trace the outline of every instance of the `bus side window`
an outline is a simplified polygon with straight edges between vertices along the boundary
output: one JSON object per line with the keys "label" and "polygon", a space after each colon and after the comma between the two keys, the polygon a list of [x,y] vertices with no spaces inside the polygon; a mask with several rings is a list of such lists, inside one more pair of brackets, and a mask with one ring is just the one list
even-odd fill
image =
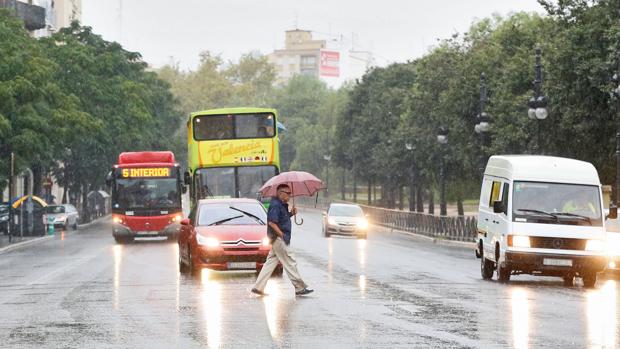
{"label": "bus side window", "polygon": [[492,186],[490,198],[489,202],[489,206],[492,207],[494,202],[500,200],[501,186],[502,183],[498,181],[493,181]]}

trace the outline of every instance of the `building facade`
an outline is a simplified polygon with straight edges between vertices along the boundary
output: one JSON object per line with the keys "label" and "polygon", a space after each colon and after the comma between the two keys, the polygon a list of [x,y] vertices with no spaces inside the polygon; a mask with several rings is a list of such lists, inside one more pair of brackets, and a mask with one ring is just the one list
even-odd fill
{"label": "building facade", "polygon": [[321,50],[326,48],[326,40],[314,40],[310,31],[296,29],[285,32],[285,48],[281,50],[277,50],[268,56],[269,62],[274,65],[276,72],[276,78],[278,83],[283,83],[295,75],[307,75],[319,78],[320,72],[320,56]]}

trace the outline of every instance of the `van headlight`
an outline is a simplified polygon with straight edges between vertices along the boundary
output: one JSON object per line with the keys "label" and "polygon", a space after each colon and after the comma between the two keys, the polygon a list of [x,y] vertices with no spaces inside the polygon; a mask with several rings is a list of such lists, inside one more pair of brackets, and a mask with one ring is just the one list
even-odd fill
{"label": "van headlight", "polygon": [[219,241],[217,238],[209,237],[203,237],[202,235],[198,234],[196,235],[197,243],[200,245],[210,247],[212,248],[217,247],[220,245]]}
{"label": "van headlight", "polygon": [[604,244],[602,240],[588,240],[586,244],[586,251],[588,251],[599,252],[604,250]]}
{"label": "van headlight", "polygon": [[368,228],[368,226],[369,224],[367,219],[361,218],[357,223],[358,228],[364,229]]}
{"label": "van headlight", "polygon": [[613,235],[608,233],[606,246],[607,248],[607,254],[610,256],[620,256],[620,234],[613,234]]}
{"label": "van headlight", "polygon": [[512,235],[508,235],[508,246],[514,247],[525,248],[529,248],[531,247],[530,243],[530,239],[529,236]]}

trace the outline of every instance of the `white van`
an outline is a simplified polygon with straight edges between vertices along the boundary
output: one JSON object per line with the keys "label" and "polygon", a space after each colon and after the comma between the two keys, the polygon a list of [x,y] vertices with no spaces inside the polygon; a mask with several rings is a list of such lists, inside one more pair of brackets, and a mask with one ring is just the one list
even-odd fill
{"label": "white van", "polygon": [[[512,275],[527,274],[563,277],[565,286],[573,286],[574,276],[581,276],[586,287],[592,287],[596,284],[597,273],[604,270],[606,264],[604,215],[600,180],[594,165],[581,161],[557,157],[516,155],[512,156],[493,156],[489,159],[484,175],[480,199],[478,223],[478,246],[475,253],[481,260],[481,274],[484,279],[491,279],[495,270],[500,282],[507,282]],[[612,209],[609,216],[617,215],[617,209]]]}

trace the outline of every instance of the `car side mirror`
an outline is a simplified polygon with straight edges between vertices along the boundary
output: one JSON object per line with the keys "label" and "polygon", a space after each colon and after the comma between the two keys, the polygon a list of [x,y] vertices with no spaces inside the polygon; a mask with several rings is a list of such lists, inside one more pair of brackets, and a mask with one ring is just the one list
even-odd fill
{"label": "car side mirror", "polygon": [[608,219],[617,219],[618,217],[618,207],[614,206],[610,206],[608,215],[605,217]]}
{"label": "car side mirror", "polygon": [[190,185],[191,181],[191,179],[189,171],[185,171],[184,174],[184,181],[185,185]]}
{"label": "car side mirror", "polygon": [[506,209],[502,201],[494,201],[493,205],[493,209],[494,213],[505,213]]}
{"label": "car side mirror", "polygon": [[185,226],[189,226],[190,224],[190,220],[187,218],[185,218],[181,220],[180,224]]}

